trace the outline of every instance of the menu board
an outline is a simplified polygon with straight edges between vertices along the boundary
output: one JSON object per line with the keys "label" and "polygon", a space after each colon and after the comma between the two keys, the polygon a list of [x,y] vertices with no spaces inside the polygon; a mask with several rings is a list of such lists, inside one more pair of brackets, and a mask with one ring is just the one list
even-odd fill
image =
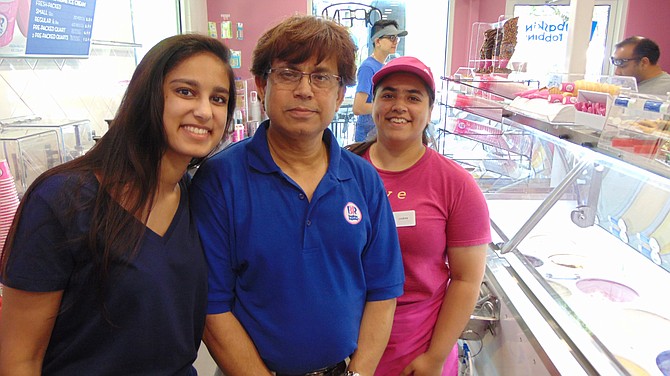
{"label": "menu board", "polygon": [[37,57],[41,56],[76,57],[86,57],[89,53],[95,5],[95,0],[0,0],[0,57]]}

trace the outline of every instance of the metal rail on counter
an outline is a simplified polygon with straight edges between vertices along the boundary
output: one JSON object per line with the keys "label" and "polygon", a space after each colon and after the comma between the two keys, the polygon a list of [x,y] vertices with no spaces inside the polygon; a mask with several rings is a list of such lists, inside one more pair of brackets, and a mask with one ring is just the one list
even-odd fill
{"label": "metal rail on counter", "polygon": [[670,169],[666,166],[652,159],[621,152],[605,149],[597,146],[602,133],[586,126],[570,123],[553,123],[540,119],[535,118],[530,115],[518,112],[505,108],[502,117],[502,123],[511,126],[521,126],[533,129],[573,144],[599,153],[614,160],[622,161],[628,164],[653,173],[662,177],[670,179]]}

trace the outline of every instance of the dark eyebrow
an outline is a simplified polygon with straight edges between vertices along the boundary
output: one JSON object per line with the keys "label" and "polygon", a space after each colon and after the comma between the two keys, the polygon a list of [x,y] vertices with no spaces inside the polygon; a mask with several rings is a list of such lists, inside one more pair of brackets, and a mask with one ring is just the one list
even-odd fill
{"label": "dark eyebrow", "polygon": [[[179,83],[185,84],[196,87],[197,87],[201,86],[194,80],[183,78],[177,78],[169,82],[170,84]],[[229,89],[226,88],[221,86],[217,86],[213,88],[215,92],[228,94],[230,93]]]}
{"label": "dark eyebrow", "polygon": [[[325,73],[337,75],[337,73],[333,73],[331,72],[326,68],[322,66],[316,66],[312,72],[310,73]],[[303,72],[296,64],[288,63],[286,66],[282,67],[281,66],[276,68],[277,69],[289,69],[301,72]]]}
{"label": "dark eyebrow", "polygon": [[[403,90],[411,94],[415,94],[423,96],[427,95],[421,90],[419,89],[411,89],[407,90]],[[394,93],[399,91],[400,90],[392,86],[385,86],[381,88],[381,90],[382,92],[387,91],[394,92]]]}

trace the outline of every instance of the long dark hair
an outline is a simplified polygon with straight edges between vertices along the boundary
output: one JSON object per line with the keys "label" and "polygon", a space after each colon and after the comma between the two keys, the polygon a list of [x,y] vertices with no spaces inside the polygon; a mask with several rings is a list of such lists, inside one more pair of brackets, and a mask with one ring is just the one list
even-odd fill
{"label": "long dark hair", "polygon": [[77,196],[81,188],[90,181],[93,173],[99,178],[99,187],[95,199],[71,209],[74,216],[76,211],[90,210],[92,214],[89,231],[85,239],[79,239],[90,251],[101,298],[104,293],[112,262],[128,260],[134,256],[138,250],[148,216],[144,209],[151,206],[154,195],[157,190],[161,159],[168,146],[163,124],[164,99],[163,82],[167,74],[181,62],[199,53],[212,53],[227,66],[230,89],[225,133],[230,129],[235,106],[235,88],[234,75],[229,63],[231,50],[215,39],[197,34],[186,34],[166,38],[150,49],[136,68],[110,128],[91,150],[81,157],[48,170],[37,178],[27,190],[18,209],[8,235],[0,260],[1,271],[6,278],[9,259],[25,202],[30,200],[34,188],[50,177],[63,173],[76,177],[75,191],[61,193]]}

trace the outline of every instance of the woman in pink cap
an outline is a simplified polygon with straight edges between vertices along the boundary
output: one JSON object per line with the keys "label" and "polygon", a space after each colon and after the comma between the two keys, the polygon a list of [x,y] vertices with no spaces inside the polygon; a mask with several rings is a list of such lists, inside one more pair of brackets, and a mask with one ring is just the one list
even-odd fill
{"label": "woman in pink cap", "polygon": [[404,295],[398,298],[390,340],[375,375],[458,375],[458,350],[456,342],[467,323],[475,305],[484,273],[487,244],[491,241],[488,210],[485,199],[473,177],[459,165],[428,147],[427,130],[435,98],[435,84],[430,68],[414,57],[399,57],[386,64],[373,78],[373,116],[377,129],[376,139],[352,145],[350,149],[372,163],[382,177],[396,220],[406,276]]}

